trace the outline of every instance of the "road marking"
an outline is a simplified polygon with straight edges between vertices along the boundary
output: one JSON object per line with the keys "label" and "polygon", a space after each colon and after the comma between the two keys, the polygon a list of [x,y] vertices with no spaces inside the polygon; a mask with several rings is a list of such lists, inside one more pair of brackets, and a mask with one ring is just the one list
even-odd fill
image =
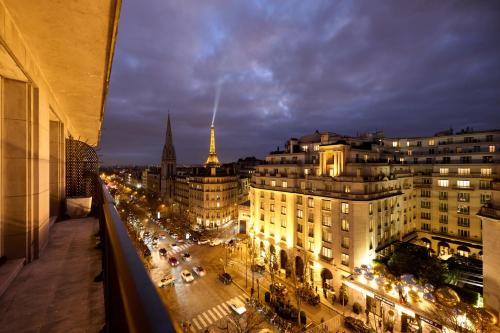
{"label": "road marking", "polygon": [[195,317],[194,319],[193,317],[192,321],[199,330],[203,329],[202,328],[202,327],[198,322]]}
{"label": "road marking", "polygon": [[202,328],[207,326],[207,325],[203,319],[201,315],[198,315],[197,317],[201,324],[202,324]]}
{"label": "road marking", "polygon": [[224,316],[217,310],[218,309],[214,306],[211,310],[215,313],[218,318],[219,319],[220,319]]}
{"label": "road marking", "polygon": [[213,313],[211,310],[212,309],[208,309],[207,311],[209,315],[210,314],[214,320],[215,321],[217,321],[219,318],[215,315]]}
{"label": "road marking", "polygon": [[246,299],[245,298],[241,296],[237,296],[241,301],[245,303],[246,301]]}
{"label": "road marking", "polygon": [[217,308],[223,315],[224,316],[226,316],[228,314],[221,305],[218,305]]}
{"label": "road marking", "polygon": [[230,313],[231,311],[228,306],[224,303],[221,304],[224,309],[225,309],[227,313]]}
{"label": "road marking", "polygon": [[210,318],[206,313],[205,311],[204,313],[201,314],[206,318],[206,319],[209,324],[212,324],[212,320]]}
{"label": "road marking", "polygon": [[195,333],[196,333],[196,330],[192,324],[190,327],[190,332]]}
{"label": "road marking", "polygon": [[209,310],[208,309],[208,313],[210,313],[210,314],[216,321],[220,319],[221,318],[219,314],[215,309],[215,307],[214,307]]}

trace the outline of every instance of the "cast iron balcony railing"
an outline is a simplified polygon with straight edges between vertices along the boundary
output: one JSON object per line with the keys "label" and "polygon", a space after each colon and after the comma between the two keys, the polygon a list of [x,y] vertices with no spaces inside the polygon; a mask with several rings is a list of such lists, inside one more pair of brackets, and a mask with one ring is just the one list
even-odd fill
{"label": "cast iron balcony railing", "polygon": [[114,201],[106,186],[100,182],[100,189],[97,200],[100,204],[99,232],[103,247],[103,261],[102,259],[106,323],[103,332],[147,332],[160,333],[182,331],[178,324],[172,320],[136,251],[137,250],[131,240],[124,224],[121,220],[115,206]]}

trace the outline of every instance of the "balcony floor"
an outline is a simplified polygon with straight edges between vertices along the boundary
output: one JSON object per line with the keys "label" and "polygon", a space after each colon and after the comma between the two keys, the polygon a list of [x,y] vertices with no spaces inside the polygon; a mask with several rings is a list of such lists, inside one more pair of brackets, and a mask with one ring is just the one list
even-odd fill
{"label": "balcony floor", "polygon": [[51,229],[50,239],[49,243],[39,259],[24,267],[15,280],[0,299],[0,333],[9,332],[99,332],[104,324],[104,306],[102,282],[93,282],[94,278],[101,270],[101,252],[95,249],[95,241],[94,234],[98,228],[98,221],[93,218],[84,218],[55,223]]}

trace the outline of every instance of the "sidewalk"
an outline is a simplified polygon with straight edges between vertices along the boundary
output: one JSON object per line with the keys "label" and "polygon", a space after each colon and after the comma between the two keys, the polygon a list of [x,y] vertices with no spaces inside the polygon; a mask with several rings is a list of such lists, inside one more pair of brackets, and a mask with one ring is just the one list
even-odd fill
{"label": "sidewalk", "polygon": [[[307,323],[314,322],[314,324],[308,327],[313,327],[320,324],[322,321],[327,322],[334,323],[334,327],[330,326],[330,331],[336,329],[340,329],[347,332],[350,331],[343,326],[343,315],[352,315],[349,306],[343,307],[339,304],[333,305],[328,303],[321,294],[321,305],[317,306],[313,306],[303,302],[300,309],[306,313]],[[250,292],[252,285],[252,276],[250,266],[248,270],[247,284],[245,288],[245,264],[238,259],[232,258],[233,264],[227,268],[228,272],[232,275],[234,284],[250,296]],[[258,273],[254,273],[255,283],[254,281],[255,298],[257,295],[264,304],[264,295],[271,283],[269,275],[266,271],[266,274],[262,275]],[[294,289],[289,282],[276,276],[276,280],[286,285],[290,293],[287,297],[295,307],[296,305],[296,299],[291,293]],[[259,283],[256,282],[258,278]]]}

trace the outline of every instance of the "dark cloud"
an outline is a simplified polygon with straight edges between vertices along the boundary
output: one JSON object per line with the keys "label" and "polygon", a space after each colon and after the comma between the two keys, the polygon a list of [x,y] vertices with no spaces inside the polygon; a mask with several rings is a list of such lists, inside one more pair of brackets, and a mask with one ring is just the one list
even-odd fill
{"label": "dark cloud", "polygon": [[215,122],[219,157],[226,162],[248,155],[263,156],[290,137],[309,133],[317,129],[349,134],[382,128],[388,136],[425,135],[450,127],[457,129],[468,126],[480,129],[500,127],[500,44],[498,40],[500,7],[496,1],[362,1],[358,2],[306,1],[179,1],[151,0],[146,2],[124,2],[102,137],[101,155],[105,163],[147,164],[159,162],[165,134],[167,111],[171,111],[178,163],[202,163],[207,154],[209,133],[216,83],[222,80],[222,92]]}

